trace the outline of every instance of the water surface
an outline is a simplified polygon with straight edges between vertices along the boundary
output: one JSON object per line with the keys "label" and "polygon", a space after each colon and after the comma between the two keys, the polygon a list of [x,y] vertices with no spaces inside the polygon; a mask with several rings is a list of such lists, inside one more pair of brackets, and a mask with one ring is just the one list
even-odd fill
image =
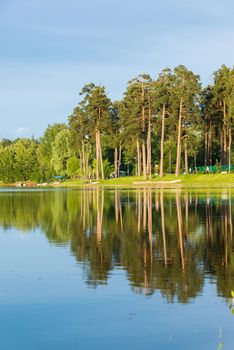
{"label": "water surface", "polygon": [[223,349],[233,349],[234,339],[234,317],[232,310],[231,292],[234,288],[233,215],[234,198],[231,192],[203,193],[174,191],[168,192],[147,189],[143,190],[104,190],[100,188],[87,190],[15,190],[6,188],[0,191],[0,348],[5,350],[12,349],[120,349],[200,349],[216,349],[223,344]]}

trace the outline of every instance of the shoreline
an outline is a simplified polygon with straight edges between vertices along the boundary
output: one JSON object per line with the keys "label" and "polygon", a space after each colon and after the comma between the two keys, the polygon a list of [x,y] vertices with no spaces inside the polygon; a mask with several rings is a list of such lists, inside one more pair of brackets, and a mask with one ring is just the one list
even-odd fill
{"label": "shoreline", "polygon": [[95,188],[99,187],[112,188],[130,188],[134,189],[141,188],[170,189],[222,189],[226,188],[230,189],[234,188],[234,173],[228,174],[222,174],[198,174],[180,175],[179,177],[175,177],[175,175],[166,175],[161,178],[154,176],[150,179],[144,180],[143,177],[133,177],[133,176],[89,182],[84,180],[65,180],[64,182],[56,183],[35,184],[30,181],[22,181],[23,186],[19,186],[19,182],[10,184],[0,183],[0,188],[8,187],[19,188],[63,188]]}

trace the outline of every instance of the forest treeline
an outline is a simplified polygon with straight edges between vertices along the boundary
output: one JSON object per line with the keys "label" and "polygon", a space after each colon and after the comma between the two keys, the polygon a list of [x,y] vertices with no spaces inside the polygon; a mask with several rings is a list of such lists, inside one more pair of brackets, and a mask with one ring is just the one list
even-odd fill
{"label": "forest treeline", "polygon": [[2,139],[0,143],[0,181],[9,182],[30,180],[41,181],[48,181],[56,175],[74,178],[87,179],[94,178],[98,180],[111,176],[118,177],[124,173],[150,178],[157,171],[161,177],[166,173],[174,173],[178,176],[181,172],[186,173],[196,170],[198,165],[208,166],[216,165],[218,170],[225,164],[230,172],[232,161],[232,144],[234,105],[234,70],[224,65],[214,73],[212,83],[206,87],[202,87],[200,77],[181,64],[172,70],[168,68],[162,70],[156,79],[152,79],[148,74],[142,74],[128,82],[126,90],[121,101],[111,101],[106,92],[105,87],[96,85],[92,83],[84,86],[80,93],[80,101],[68,118],[67,123],[49,125],[40,139],[19,138],[15,140]]}

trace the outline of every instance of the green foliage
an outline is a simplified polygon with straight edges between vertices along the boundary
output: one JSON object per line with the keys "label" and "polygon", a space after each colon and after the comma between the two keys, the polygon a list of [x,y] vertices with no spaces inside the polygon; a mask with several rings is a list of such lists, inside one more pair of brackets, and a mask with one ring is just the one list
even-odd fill
{"label": "green foliage", "polygon": [[53,165],[51,161],[52,157],[52,145],[55,140],[56,136],[58,133],[66,128],[66,124],[54,124],[48,126],[43,136],[40,138],[37,152],[37,156],[39,164],[39,168],[41,180],[50,180],[53,176],[55,172]]}
{"label": "green foliage", "polygon": [[106,158],[103,165],[104,165],[104,176],[106,179],[110,177],[111,173],[112,175],[114,171],[114,167]]}
{"label": "green foliage", "polygon": [[13,147],[10,146],[6,147],[1,146],[0,149],[0,168],[1,180],[6,183],[10,183],[15,181],[16,178],[14,170],[14,154]]}
{"label": "green foliage", "polygon": [[69,159],[73,156],[73,153],[71,147],[71,132],[70,130],[66,128],[58,133],[55,138],[54,142],[52,144],[52,157],[51,162],[57,175],[67,176],[67,163]]}
{"label": "green foliage", "polygon": [[[234,104],[234,68],[231,69],[224,65],[214,73],[214,82],[201,90],[200,77],[182,65],[179,65],[172,70],[168,68],[163,69],[155,80],[146,74],[142,74],[129,81],[123,96],[122,100],[113,102],[108,98],[105,87],[91,83],[84,86],[80,93],[80,101],[68,118],[68,125],[62,124],[49,125],[40,140],[28,139],[7,140],[3,139],[0,143],[0,181],[9,182],[32,180],[39,181],[50,181],[56,173],[73,178],[86,179],[98,177],[103,174],[105,178],[110,176],[113,172],[117,177],[120,170],[130,169],[131,174],[141,174],[147,160],[147,169],[152,169],[154,174],[157,164],[159,167],[161,154],[164,159],[164,170],[170,173],[174,172],[178,156],[177,145],[180,136],[181,152],[181,170],[188,162],[188,167],[203,166],[215,166],[217,171],[221,170],[226,166],[229,171],[234,160],[234,155],[232,151]],[[164,132],[164,142],[161,150],[162,123]],[[147,170],[149,177],[151,173]]]}
{"label": "green foliage", "polygon": [[106,95],[104,86],[97,86],[91,83],[92,84],[85,85],[81,91],[80,95],[83,96],[83,100],[81,101],[80,106],[82,113],[84,113],[84,120],[86,124],[86,131],[84,136],[88,134],[94,138],[95,130],[103,130],[107,131],[110,125],[109,110],[111,103],[110,99]]}
{"label": "green foliage", "polygon": [[69,177],[73,178],[79,175],[79,170],[80,166],[79,165],[79,161],[77,157],[75,156],[72,157],[67,160],[67,167],[66,172]]}
{"label": "green foliage", "polygon": [[17,139],[16,141],[5,147],[0,147],[0,169],[1,179],[5,182],[23,181],[32,180],[40,181],[39,168],[39,164],[37,158],[37,151],[38,145],[36,141],[32,139]]}

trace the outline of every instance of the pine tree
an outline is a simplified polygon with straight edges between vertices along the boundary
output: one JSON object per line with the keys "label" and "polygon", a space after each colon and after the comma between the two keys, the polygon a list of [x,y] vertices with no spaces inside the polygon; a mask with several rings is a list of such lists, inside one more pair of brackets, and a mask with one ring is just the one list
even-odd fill
{"label": "pine tree", "polygon": [[200,79],[198,75],[194,75],[192,71],[187,70],[187,68],[181,65],[174,69],[175,81],[174,89],[175,102],[177,99],[177,104],[179,107],[179,116],[177,130],[177,147],[176,170],[176,177],[180,174],[181,163],[182,135],[182,125],[184,128],[184,136],[183,136],[185,140],[184,144],[185,154],[185,172],[188,173],[188,162],[187,141],[188,143],[187,127],[189,123],[188,118],[193,117],[193,113],[195,108],[199,105],[199,98],[201,86],[200,85]]}
{"label": "pine tree", "polygon": [[104,179],[104,172],[102,150],[101,137],[101,133],[104,133],[108,127],[110,122],[110,109],[111,101],[107,96],[105,92],[105,88],[102,86],[95,86],[92,82],[91,84],[85,85],[81,91],[80,95],[84,96],[82,102],[80,103],[81,107],[86,115],[88,128],[91,139],[94,141],[95,136],[96,156],[96,180],[99,181],[99,171],[101,171],[101,178]]}

